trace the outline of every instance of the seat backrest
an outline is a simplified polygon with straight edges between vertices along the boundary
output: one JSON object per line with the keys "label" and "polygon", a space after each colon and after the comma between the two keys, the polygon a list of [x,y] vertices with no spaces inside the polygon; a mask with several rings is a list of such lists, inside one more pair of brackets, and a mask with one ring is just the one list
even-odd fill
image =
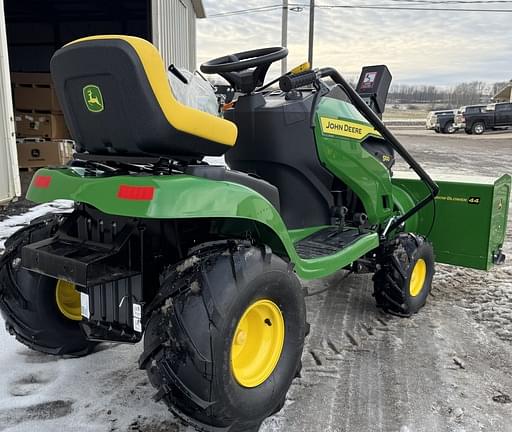
{"label": "seat backrest", "polygon": [[107,35],[84,38],[71,43],[56,52],[51,62],[51,72],[67,124],[80,152],[88,152],[92,154],[109,154],[119,156],[188,156],[221,155],[236,142],[237,127],[229,121],[184,105],[176,101],[169,84],[163,60],[155,47],[143,39],[127,36]]}

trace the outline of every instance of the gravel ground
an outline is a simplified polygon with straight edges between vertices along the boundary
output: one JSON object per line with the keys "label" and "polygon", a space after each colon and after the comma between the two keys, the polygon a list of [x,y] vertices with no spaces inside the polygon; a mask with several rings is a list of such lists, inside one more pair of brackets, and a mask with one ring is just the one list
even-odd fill
{"label": "gravel ground", "polygon": [[[512,432],[512,224],[510,219],[505,252],[510,258],[506,264],[488,273],[438,265],[432,296],[424,309],[411,319],[401,319],[385,315],[375,309],[370,276],[359,274],[341,282],[342,274],[306,284],[313,289],[334,288],[320,295],[308,298],[308,317],[313,327],[304,351],[302,376],[293,383],[284,409],[264,423],[262,432],[294,431],[315,432],[369,431],[394,432],[446,431],[461,432],[481,431]],[[142,431],[146,432],[185,431],[161,405],[151,401],[152,390],[144,373],[135,368],[140,346],[104,345],[99,351],[84,359],[55,359],[32,352],[18,344],[0,329],[0,363],[10,367],[0,375],[0,432],[73,430],[81,431]],[[477,137],[460,134],[449,136],[418,130],[396,132],[400,139],[427,169],[464,174],[493,175],[512,171],[512,133],[495,133]]]}

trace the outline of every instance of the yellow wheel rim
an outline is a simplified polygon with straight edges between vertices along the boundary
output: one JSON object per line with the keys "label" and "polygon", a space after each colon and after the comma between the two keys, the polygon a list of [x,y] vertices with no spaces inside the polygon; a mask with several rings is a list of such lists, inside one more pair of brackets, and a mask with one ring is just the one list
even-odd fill
{"label": "yellow wheel rim", "polygon": [[284,342],[285,332],[285,325],[281,311],[277,305],[269,300],[259,300],[248,307],[242,316],[236,328],[231,345],[231,364],[232,372],[237,382],[242,386],[252,388],[262,384],[273,372],[280,358]]}
{"label": "yellow wheel rim", "polygon": [[80,294],[76,289],[74,284],[63,280],[58,280],[56,287],[56,300],[57,306],[61,313],[66,317],[72,320],[76,321],[80,321],[82,318],[81,313]]}
{"label": "yellow wheel rim", "polygon": [[426,263],[423,259],[419,259],[416,263],[413,269],[411,276],[409,287],[410,296],[414,297],[418,296],[422,290],[425,282],[427,271],[427,267]]}

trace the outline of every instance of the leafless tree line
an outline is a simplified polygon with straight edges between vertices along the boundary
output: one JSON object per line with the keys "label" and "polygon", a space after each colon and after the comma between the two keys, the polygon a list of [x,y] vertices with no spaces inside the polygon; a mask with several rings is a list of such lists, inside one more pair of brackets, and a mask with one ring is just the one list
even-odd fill
{"label": "leafless tree line", "polygon": [[403,104],[425,104],[429,105],[433,108],[441,106],[448,108],[454,108],[466,105],[484,103],[488,103],[497,92],[508,84],[507,82],[498,82],[491,84],[479,81],[461,83],[449,88],[444,88],[432,85],[393,85],[390,90],[388,98],[388,103]]}

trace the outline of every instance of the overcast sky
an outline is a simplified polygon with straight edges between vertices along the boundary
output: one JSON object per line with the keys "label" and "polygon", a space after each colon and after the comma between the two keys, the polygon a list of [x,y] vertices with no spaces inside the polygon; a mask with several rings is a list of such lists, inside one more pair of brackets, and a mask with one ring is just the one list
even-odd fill
{"label": "overcast sky", "polygon": [[[347,76],[355,78],[363,65],[378,64],[387,64],[393,75],[394,83],[451,85],[461,81],[483,80],[491,82],[512,80],[512,13],[453,12],[425,11],[391,11],[360,9],[316,9],[314,60],[315,66],[334,66]],[[198,20],[198,63],[217,56],[250,49],[281,44],[281,9],[268,12]],[[289,12],[289,30],[288,34],[289,66],[299,64],[307,59],[308,33],[308,11],[306,7],[302,13]],[[203,0],[208,15],[229,11],[279,4],[280,0],[247,0],[243,2],[232,0]],[[324,5],[340,4],[353,5],[371,4],[376,5],[406,5],[393,0],[317,0],[317,4]],[[497,3],[490,5],[474,4],[466,7],[477,8],[512,9],[512,3]],[[298,3],[310,3],[303,0]],[[437,7],[446,7],[445,3]]]}

